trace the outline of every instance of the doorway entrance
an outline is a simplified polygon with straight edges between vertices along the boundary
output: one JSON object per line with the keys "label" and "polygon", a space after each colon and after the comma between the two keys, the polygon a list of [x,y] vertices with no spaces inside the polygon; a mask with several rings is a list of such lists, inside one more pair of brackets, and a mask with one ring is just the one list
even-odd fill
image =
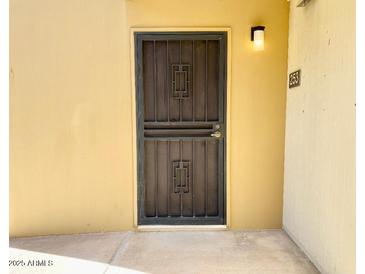
{"label": "doorway entrance", "polygon": [[222,32],[135,32],[136,74],[137,145],[138,165],[138,225],[164,225],[201,225],[226,224],[225,207],[225,173],[226,119],[226,84],[227,32]]}

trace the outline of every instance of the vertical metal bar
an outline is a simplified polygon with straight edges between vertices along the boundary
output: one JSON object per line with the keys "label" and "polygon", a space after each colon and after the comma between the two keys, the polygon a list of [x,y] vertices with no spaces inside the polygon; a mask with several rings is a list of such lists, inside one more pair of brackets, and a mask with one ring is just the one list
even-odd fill
{"label": "vertical metal bar", "polygon": [[167,214],[169,218],[170,216],[170,166],[171,168],[170,161],[170,142],[168,139],[167,144]]}
{"label": "vertical metal bar", "polygon": [[168,76],[169,70],[168,53],[168,40],[166,40],[166,73],[165,78],[166,82],[165,84],[167,92],[166,91],[167,101],[167,117],[168,123],[170,120],[170,92],[168,84]]}
{"label": "vertical metal bar", "polygon": [[158,215],[158,142],[160,141],[156,140],[155,140],[154,144],[155,152],[155,216],[157,219]]}
{"label": "vertical metal bar", "polygon": [[195,217],[195,209],[194,192],[195,174],[195,168],[194,164],[195,156],[195,141],[196,140],[192,139],[192,171],[191,178],[192,196],[192,203],[193,217]]}
{"label": "vertical metal bar", "polygon": [[179,40],[179,62],[181,65],[182,59],[182,40]]}
{"label": "vertical metal bar", "polygon": [[[222,125],[224,130],[226,126],[226,117],[225,113],[226,109],[226,92],[225,88],[226,82],[226,36],[223,36],[219,43],[219,121]],[[225,187],[225,168],[226,150],[225,148],[226,144],[225,136],[224,132],[223,138],[218,141],[218,153],[219,165],[218,169],[219,179],[219,186],[218,190],[219,196],[219,216],[222,220],[225,215],[226,206]]]}
{"label": "vertical metal bar", "polygon": [[144,140],[143,130],[143,124],[144,120],[143,111],[144,102],[143,91],[143,41],[139,35],[136,38],[136,60],[137,64],[135,73],[137,78],[136,87],[137,113],[137,119],[138,123],[137,128],[138,132],[137,136],[138,156],[138,200],[139,220],[146,217],[145,212],[145,203],[146,191],[144,173],[144,165],[145,161],[144,148],[145,141]]}
{"label": "vertical metal bar", "polygon": [[[180,189],[179,187],[180,193],[179,192],[180,201],[180,217],[183,217],[182,212],[183,208],[182,199],[181,184],[181,171],[180,173],[180,179],[179,177],[180,183]],[[179,143],[179,150],[180,158],[180,162],[182,162],[182,140],[180,140]]]}
{"label": "vertical metal bar", "polygon": [[195,68],[195,44],[193,39],[192,42],[192,78],[191,88],[192,94],[192,113],[193,121],[195,121],[195,102],[194,98],[195,94],[195,80],[194,76]]}
{"label": "vertical metal bar", "polygon": [[154,39],[154,54],[153,52],[154,62],[153,60],[154,64],[154,114],[155,122],[157,122],[157,85],[156,68],[156,42]]}
{"label": "vertical metal bar", "polygon": [[182,100],[180,97],[179,102],[179,118],[181,119],[179,119],[181,123],[182,119]]}
{"label": "vertical metal bar", "polygon": [[208,187],[208,182],[207,178],[208,162],[207,151],[208,149],[207,144],[207,140],[205,140],[205,162],[205,174],[204,178],[205,182],[205,196],[204,194],[205,200],[205,217],[207,217],[207,211],[208,197],[207,198],[208,191],[207,193]]}
{"label": "vertical metal bar", "polygon": [[[181,98],[179,100],[179,120],[182,121],[182,108],[183,102]],[[182,40],[180,40],[179,57],[179,62],[181,66],[182,60]],[[181,77],[179,80],[179,90],[181,86]]]}
{"label": "vertical metal bar", "polygon": [[207,68],[208,70],[208,40],[206,40],[205,57],[205,121],[208,121],[207,113],[208,105],[207,99],[208,97],[208,80],[207,82],[208,76],[207,78],[208,73]]}

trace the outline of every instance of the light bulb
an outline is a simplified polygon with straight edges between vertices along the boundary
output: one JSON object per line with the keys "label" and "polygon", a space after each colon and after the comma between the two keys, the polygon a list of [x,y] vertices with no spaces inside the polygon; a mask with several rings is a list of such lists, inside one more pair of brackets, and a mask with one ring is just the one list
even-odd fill
{"label": "light bulb", "polygon": [[264,50],[264,30],[255,30],[254,32],[253,43],[253,47],[255,51],[260,51]]}

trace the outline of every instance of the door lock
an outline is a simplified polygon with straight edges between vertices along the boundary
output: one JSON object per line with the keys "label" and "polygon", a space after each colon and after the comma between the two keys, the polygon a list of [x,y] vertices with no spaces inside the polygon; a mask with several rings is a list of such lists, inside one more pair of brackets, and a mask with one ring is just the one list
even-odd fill
{"label": "door lock", "polygon": [[220,138],[222,134],[221,133],[221,132],[217,130],[216,132],[215,130],[215,132],[211,134],[211,136],[216,138]]}

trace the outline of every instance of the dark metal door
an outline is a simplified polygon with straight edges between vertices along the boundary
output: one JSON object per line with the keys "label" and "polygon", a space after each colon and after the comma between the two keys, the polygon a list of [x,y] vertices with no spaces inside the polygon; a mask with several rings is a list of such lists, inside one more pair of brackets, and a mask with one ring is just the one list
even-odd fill
{"label": "dark metal door", "polygon": [[225,128],[226,68],[226,32],[181,32],[177,33],[135,33],[136,57],[137,117],[138,143],[138,224],[225,224]]}

